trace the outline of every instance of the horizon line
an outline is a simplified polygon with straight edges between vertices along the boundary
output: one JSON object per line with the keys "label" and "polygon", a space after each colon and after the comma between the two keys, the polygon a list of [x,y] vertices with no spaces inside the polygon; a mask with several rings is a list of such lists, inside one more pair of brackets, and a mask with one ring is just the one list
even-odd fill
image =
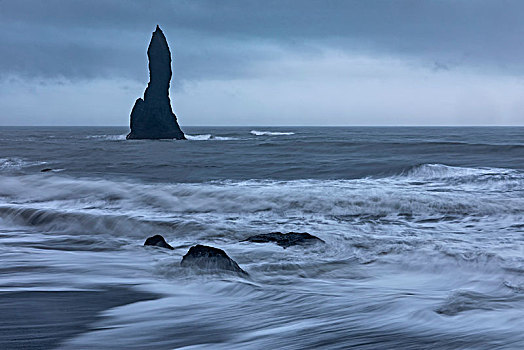
{"label": "horizon line", "polygon": [[[283,128],[300,127],[304,128],[309,127],[320,128],[343,127],[524,127],[524,124],[482,124],[454,125],[450,124],[440,125],[437,124],[427,125],[412,124],[400,125],[382,124],[384,125],[189,125],[181,126],[181,128],[188,127],[190,128],[197,127],[233,128],[235,127],[254,128],[266,127],[275,128]],[[114,127],[129,128],[129,125],[0,125],[0,127],[94,127]]]}

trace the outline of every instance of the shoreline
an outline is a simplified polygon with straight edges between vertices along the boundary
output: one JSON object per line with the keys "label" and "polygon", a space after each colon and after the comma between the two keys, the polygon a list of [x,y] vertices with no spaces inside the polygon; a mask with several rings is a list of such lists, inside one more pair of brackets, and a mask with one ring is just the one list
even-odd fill
{"label": "shoreline", "polygon": [[100,313],[109,309],[141,301],[153,300],[160,297],[156,294],[139,291],[129,287],[111,286],[98,291],[26,291],[0,292],[0,349],[46,349],[55,348],[65,341],[90,330],[93,323],[102,317]]}

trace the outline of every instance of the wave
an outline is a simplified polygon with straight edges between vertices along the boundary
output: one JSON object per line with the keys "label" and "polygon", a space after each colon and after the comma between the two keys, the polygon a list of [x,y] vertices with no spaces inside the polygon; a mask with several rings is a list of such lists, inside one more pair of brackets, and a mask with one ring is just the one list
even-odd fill
{"label": "wave", "polygon": [[278,136],[293,135],[296,133],[292,132],[280,132],[262,131],[252,130],[249,132],[253,135],[258,136]]}
{"label": "wave", "polygon": [[185,137],[189,140],[197,141],[208,140],[219,140],[223,141],[228,140],[237,140],[237,138],[232,137],[216,136],[209,134],[193,135],[185,134]]}
{"label": "wave", "polygon": [[[174,221],[149,220],[124,214],[99,212],[95,211],[91,212],[79,209],[38,208],[36,207],[11,205],[9,206],[0,206],[0,218],[4,218],[5,222],[11,225],[37,227],[49,232],[62,232],[70,234],[82,233],[98,235],[109,234],[119,236],[136,237],[141,237],[155,234],[158,230],[162,231],[168,229],[171,231],[177,227],[178,223]],[[185,225],[179,224],[183,227],[188,227]]]}
{"label": "wave", "polygon": [[[469,182],[463,184],[427,182],[423,185],[413,180],[427,175],[423,170],[434,166],[422,166],[419,170],[405,176],[396,176],[378,179],[334,180],[252,181],[231,181],[204,183],[151,184],[93,179],[76,179],[56,174],[48,175],[0,176],[0,204],[3,208],[0,217],[5,219],[20,217],[19,210],[50,210],[63,214],[76,212],[102,216],[113,215],[131,218],[143,218],[168,225],[181,219],[220,226],[228,224],[226,218],[233,218],[231,222],[260,222],[264,225],[281,222],[301,223],[305,217],[329,223],[381,223],[410,222],[417,225],[451,224],[465,221],[476,220],[480,217],[497,222],[511,220],[519,222],[524,204],[520,190],[524,187],[524,176],[515,176],[510,180],[495,175],[487,188],[485,183]],[[448,172],[474,172],[474,170],[450,168]],[[516,191],[498,191],[504,186],[513,186]],[[24,220],[32,226],[35,222],[32,214]]]}
{"label": "wave", "polygon": [[[197,141],[206,140],[236,140],[236,138],[232,137],[216,136],[209,134],[194,135],[184,134],[188,140],[199,140]],[[85,138],[92,139],[108,141],[122,141],[126,140],[126,134],[121,135],[90,135]]]}
{"label": "wave", "polygon": [[[250,235],[275,231],[309,232],[326,241],[326,246],[314,251],[326,259],[345,261],[349,258],[364,264],[382,261],[409,260],[411,266],[425,266],[428,258],[461,264],[517,268],[524,266],[517,249],[508,249],[508,242],[517,242],[522,232],[510,226],[523,220],[524,198],[521,193],[524,186],[524,175],[520,179],[520,192],[486,191],[483,185],[473,182],[462,187],[455,184],[429,182],[425,185],[413,184],[413,177],[397,175],[381,179],[365,178],[352,180],[226,181],[199,183],[143,183],[136,181],[70,177],[59,174],[38,174],[18,176],[0,176],[0,231],[28,232],[24,246],[40,249],[94,250],[119,249],[129,245],[141,245],[146,236],[161,234],[174,246],[185,247],[194,242],[225,245],[232,251],[247,249],[251,255],[256,254],[247,243],[239,243]],[[453,300],[439,308],[440,313],[452,315],[458,313]],[[275,246],[262,246],[261,255],[270,250],[281,252]],[[63,238],[57,241],[48,239],[57,235]],[[505,179],[493,180],[505,184]],[[481,238],[481,244],[471,242]],[[449,169],[460,173],[463,169]],[[41,242],[34,240],[41,234]]]}
{"label": "wave", "polygon": [[451,166],[440,164],[424,164],[413,167],[403,174],[409,177],[429,179],[438,179],[454,177],[496,175],[514,175],[518,174],[518,171],[512,169],[494,168],[474,168]]}
{"label": "wave", "polygon": [[520,143],[498,142],[487,142],[483,143],[462,141],[443,141],[416,140],[418,141],[394,142],[385,142],[379,141],[379,143],[383,145],[400,146],[410,145],[411,146],[468,146],[489,148],[493,147],[495,149],[505,149],[520,148],[524,147],[524,144]]}
{"label": "wave", "polygon": [[122,134],[124,135],[90,135],[85,138],[93,139],[96,139],[110,141],[119,141],[126,140],[126,134]]}
{"label": "wave", "polygon": [[453,188],[449,188],[450,191],[464,189],[464,186],[470,186],[474,185],[479,189],[504,192],[508,191],[521,190],[524,185],[524,173],[515,169],[497,168],[474,168],[450,166],[442,164],[423,164],[411,168],[406,171],[401,172],[396,178],[414,182],[419,182],[422,184],[427,184],[431,183],[435,185],[447,184],[449,186],[456,186]]}
{"label": "wave", "polygon": [[23,168],[47,164],[47,162],[45,161],[30,161],[15,157],[13,158],[0,158],[0,171],[6,171],[19,170]]}

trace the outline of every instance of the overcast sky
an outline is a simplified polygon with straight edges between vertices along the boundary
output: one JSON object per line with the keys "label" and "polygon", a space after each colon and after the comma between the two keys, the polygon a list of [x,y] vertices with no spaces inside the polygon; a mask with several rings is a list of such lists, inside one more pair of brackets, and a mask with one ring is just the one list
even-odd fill
{"label": "overcast sky", "polygon": [[172,105],[182,125],[524,125],[524,1],[443,0],[337,1],[238,0],[108,1],[0,0],[0,125],[128,125],[130,111],[136,99],[142,96],[148,80],[146,49],[156,24],[163,28],[172,52],[174,75],[171,90]]}

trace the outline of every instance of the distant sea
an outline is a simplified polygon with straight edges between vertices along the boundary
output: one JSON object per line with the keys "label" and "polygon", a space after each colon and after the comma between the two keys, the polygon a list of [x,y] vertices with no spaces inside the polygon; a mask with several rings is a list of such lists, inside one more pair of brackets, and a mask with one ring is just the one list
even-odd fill
{"label": "distant sea", "polygon": [[[125,140],[126,127],[0,127],[0,349],[133,349],[524,349],[524,127],[184,127],[189,141]],[[225,250],[250,276],[245,277],[224,273],[208,273],[180,267],[180,259],[197,242]],[[272,232],[308,232],[324,240],[325,244],[284,248],[275,245],[244,242],[248,236]],[[162,234],[175,250],[143,247],[144,239],[155,234]]]}

